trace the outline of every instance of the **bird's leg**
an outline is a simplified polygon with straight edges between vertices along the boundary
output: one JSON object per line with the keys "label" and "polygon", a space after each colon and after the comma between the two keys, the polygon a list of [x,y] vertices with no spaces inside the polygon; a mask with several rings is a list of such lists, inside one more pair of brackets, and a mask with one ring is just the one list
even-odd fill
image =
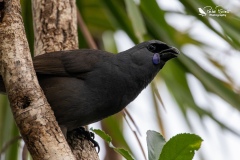
{"label": "bird's leg", "polygon": [[100,147],[97,141],[94,140],[95,136],[94,133],[86,130],[85,129],[84,127],[80,127],[73,130],[80,134],[84,136],[87,140],[91,141],[94,145],[95,148],[96,146],[98,150],[98,154],[100,151]]}
{"label": "bird's leg", "polygon": [[[100,147],[98,143],[98,141],[97,143],[94,139],[95,137],[94,133],[90,132],[86,130],[85,129],[84,127],[81,127],[77,128],[69,132],[75,133],[73,134],[77,136],[80,135],[80,137],[85,136],[82,138],[84,138],[90,141],[94,144],[94,147],[97,147],[98,151],[99,154],[100,150]],[[63,126],[60,126],[61,129],[64,135],[64,136],[66,139],[67,141],[67,136],[68,136],[67,132],[67,128]]]}

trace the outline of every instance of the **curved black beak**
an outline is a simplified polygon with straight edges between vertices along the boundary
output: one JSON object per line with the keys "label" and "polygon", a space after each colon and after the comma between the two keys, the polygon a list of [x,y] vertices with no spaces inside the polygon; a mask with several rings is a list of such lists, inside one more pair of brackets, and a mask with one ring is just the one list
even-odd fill
{"label": "curved black beak", "polygon": [[164,50],[159,53],[160,55],[160,59],[166,62],[171,59],[174,58],[176,58],[180,53],[180,51],[174,47],[170,47],[170,48]]}

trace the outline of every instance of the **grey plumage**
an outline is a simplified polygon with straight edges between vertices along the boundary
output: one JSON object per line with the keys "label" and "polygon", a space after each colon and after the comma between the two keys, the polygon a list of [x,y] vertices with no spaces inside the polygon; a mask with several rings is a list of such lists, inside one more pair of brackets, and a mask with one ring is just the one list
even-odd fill
{"label": "grey plumage", "polygon": [[[160,41],[152,40],[151,41],[143,42],[128,50],[115,55],[104,51],[86,49],[67,51],[59,51],[38,56],[33,59],[34,66],[41,86],[53,110],[57,120],[61,128],[65,128],[69,131],[81,126],[95,122],[121,111],[127,105],[136,98],[139,93],[149,84],[159,71],[169,59],[176,57],[179,52],[178,50]],[[153,55],[157,53],[161,60],[153,63]],[[2,83],[0,83],[0,91],[5,93]]]}

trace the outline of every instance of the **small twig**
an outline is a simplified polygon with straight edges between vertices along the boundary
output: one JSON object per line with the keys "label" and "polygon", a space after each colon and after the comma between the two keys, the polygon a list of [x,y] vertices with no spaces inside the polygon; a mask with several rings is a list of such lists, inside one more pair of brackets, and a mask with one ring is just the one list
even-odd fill
{"label": "small twig", "polygon": [[80,28],[84,36],[87,41],[88,44],[91,49],[97,49],[96,43],[94,41],[87,27],[86,26],[86,25],[83,20],[83,19],[79,10],[77,8],[77,21]]}
{"label": "small twig", "polygon": [[22,160],[27,160],[28,158],[28,150],[26,145],[25,143],[22,151]]}
{"label": "small twig", "polygon": [[0,152],[0,155],[4,153],[8,148],[9,147],[14,143],[19,140],[23,138],[21,136],[17,136],[13,138],[6,143],[2,148]]}
{"label": "small twig", "polygon": [[157,118],[157,122],[158,120],[159,127],[161,131],[161,133],[163,136],[164,138],[165,136],[165,132],[164,125],[162,119],[160,115],[161,114],[161,110],[158,108],[160,108],[158,103],[157,102],[157,98],[154,96],[157,94],[154,94],[154,90],[155,88],[154,83],[151,83],[152,96],[154,104],[154,106],[156,113],[155,111]]}
{"label": "small twig", "polygon": [[140,131],[137,125],[131,115],[126,108],[123,110],[130,119],[136,129],[140,136],[142,136]]}
{"label": "small twig", "polygon": [[142,145],[136,131],[134,130],[133,129],[130,124],[126,117],[126,116],[125,112],[126,113],[126,109],[124,109],[125,113],[124,111],[123,114],[125,119],[128,125],[134,134],[140,147],[142,152],[145,159],[147,160],[147,158]]}
{"label": "small twig", "polygon": [[161,104],[165,112],[166,112],[166,109],[161,97],[159,92],[154,81],[152,82],[153,88],[154,89],[152,89],[157,98]]}

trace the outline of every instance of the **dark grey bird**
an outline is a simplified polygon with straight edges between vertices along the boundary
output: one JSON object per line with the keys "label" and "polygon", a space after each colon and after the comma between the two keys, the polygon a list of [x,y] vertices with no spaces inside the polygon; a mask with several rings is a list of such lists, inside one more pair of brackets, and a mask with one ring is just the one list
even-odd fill
{"label": "dark grey bird", "polygon": [[[82,49],[78,50],[60,51],[44,54],[33,58],[33,63],[40,85],[43,90],[45,95],[53,110],[57,120],[61,128],[65,133],[81,126],[87,125],[91,123],[99,121],[120,111],[136,98],[141,91],[149,84],[164,65],[169,60],[176,57],[180,53],[177,49],[157,40],[153,40],[141,43],[128,50],[122,52],[118,54],[114,54],[100,50]],[[6,92],[1,77],[0,86],[0,92]]]}

